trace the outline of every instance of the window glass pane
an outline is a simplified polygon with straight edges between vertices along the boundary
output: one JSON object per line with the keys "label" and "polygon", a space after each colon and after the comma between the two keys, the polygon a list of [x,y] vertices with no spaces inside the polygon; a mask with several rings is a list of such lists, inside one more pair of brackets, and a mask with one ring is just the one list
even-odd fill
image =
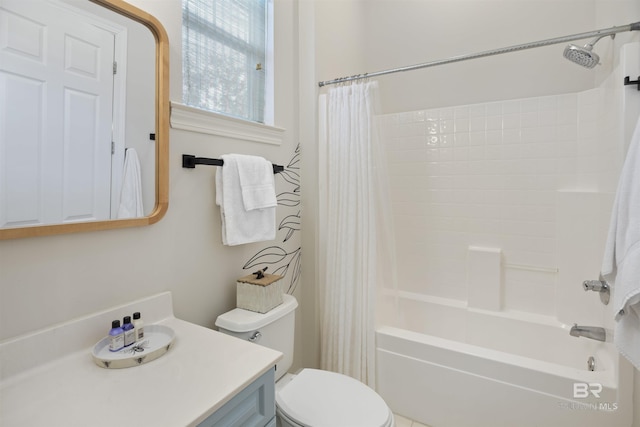
{"label": "window glass pane", "polygon": [[266,0],[183,0],[183,102],[188,105],[233,116],[260,122],[264,122],[265,86],[266,16]]}

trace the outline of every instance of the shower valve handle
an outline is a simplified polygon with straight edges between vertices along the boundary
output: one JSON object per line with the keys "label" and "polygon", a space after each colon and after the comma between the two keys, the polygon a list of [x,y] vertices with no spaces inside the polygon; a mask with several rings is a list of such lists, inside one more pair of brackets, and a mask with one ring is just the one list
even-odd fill
{"label": "shower valve handle", "polygon": [[587,280],[583,282],[583,287],[585,291],[590,291],[588,290],[594,291],[599,293],[601,301],[604,305],[608,305],[610,298],[610,288],[607,282],[601,279],[602,280]]}
{"label": "shower valve handle", "polygon": [[597,292],[605,292],[608,287],[607,283],[605,281],[597,280],[587,280],[583,282],[583,287],[585,291],[587,291],[591,290]]}

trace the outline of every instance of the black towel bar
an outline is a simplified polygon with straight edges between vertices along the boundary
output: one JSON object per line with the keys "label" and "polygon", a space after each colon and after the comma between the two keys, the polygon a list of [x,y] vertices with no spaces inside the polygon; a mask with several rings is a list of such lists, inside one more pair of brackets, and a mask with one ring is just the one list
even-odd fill
{"label": "black towel bar", "polygon": [[[223,166],[225,162],[221,159],[207,158],[197,157],[193,155],[183,154],[182,159],[182,168],[194,168],[198,165]],[[273,174],[278,173],[284,171],[284,166],[273,164]]]}
{"label": "black towel bar", "polygon": [[633,81],[631,81],[629,76],[626,76],[624,79],[624,85],[637,85],[638,92],[639,90],[640,92],[640,75],[637,80]]}

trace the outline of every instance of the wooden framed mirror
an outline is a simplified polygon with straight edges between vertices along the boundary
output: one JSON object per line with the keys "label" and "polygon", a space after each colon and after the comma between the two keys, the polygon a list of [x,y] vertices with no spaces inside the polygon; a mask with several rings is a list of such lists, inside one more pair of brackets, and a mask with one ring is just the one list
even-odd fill
{"label": "wooden framed mirror", "polygon": [[[169,43],[166,31],[156,18],[134,6],[120,0],[0,0],[0,21],[5,30],[0,32],[0,63],[9,65],[0,67],[0,94],[7,100],[0,107],[0,172],[0,240],[150,225],[160,220],[168,208],[169,178]],[[128,69],[121,82],[106,90],[111,104],[101,104],[90,90],[79,89],[69,90],[64,75],[69,69],[79,81],[85,77],[84,65],[102,64],[104,74],[105,59],[93,53],[111,49],[102,49],[90,38],[83,39],[72,19],[80,19],[85,27],[99,28],[104,33],[116,33],[122,28],[123,37],[106,40],[105,45],[123,45],[122,64],[114,59],[112,64],[114,75]],[[71,144],[74,134],[79,141],[89,140],[102,151],[109,151],[107,177],[104,214],[94,215],[91,207],[87,209],[88,213],[59,215],[66,203],[73,205],[79,197],[69,202],[58,200],[58,193],[68,192],[69,182],[78,187],[90,187],[87,205],[95,199],[93,160],[97,156],[92,149]],[[135,144],[140,144],[147,156],[139,161],[146,174],[146,206],[143,214],[123,219],[117,208],[123,181],[124,153]],[[63,46],[55,56],[63,63],[61,72],[52,72],[46,50],[57,41],[51,39],[69,12],[73,17],[69,22],[74,31],[60,30],[57,39]],[[72,159],[89,159],[70,172],[66,169],[50,173],[51,163],[69,164],[69,151],[74,151]],[[56,105],[50,103],[56,97],[42,87],[52,87],[59,79],[63,88]],[[93,109],[102,111],[111,110],[113,121],[94,119]],[[52,149],[48,143],[60,131],[61,148]],[[151,33],[142,37],[150,41],[145,45],[132,41],[142,31]],[[148,56],[148,74],[145,78],[138,63]],[[101,123],[105,131],[97,144],[94,140],[100,126],[94,124]],[[34,70],[35,76],[23,74],[24,64]],[[55,215],[42,214],[52,204]],[[40,15],[26,17],[27,11],[39,11]],[[39,77],[40,69],[47,69],[47,77]],[[57,186],[46,187],[50,181],[63,183]],[[9,69],[11,61],[15,56],[15,69]],[[119,109],[115,100],[119,97],[121,104]]]}

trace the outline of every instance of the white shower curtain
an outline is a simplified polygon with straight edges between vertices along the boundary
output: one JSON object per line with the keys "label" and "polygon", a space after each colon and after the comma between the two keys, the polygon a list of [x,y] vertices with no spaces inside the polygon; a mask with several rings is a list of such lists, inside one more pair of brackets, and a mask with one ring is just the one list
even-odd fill
{"label": "white shower curtain", "polygon": [[326,110],[321,106],[321,128],[321,146],[326,148],[320,155],[321,181],[323,176],[326,190],[321,188],[321,199],[324,193],[325,216],[321,226],[321,284],[320,288],[321,342],[321,365],[323,369],[343,373],[375,387],[375,329],[377,289],[382,288],[384,277],[395,270],[391,256],[382,257],[383,252],[392,248],[389,240],[390,204],[386,199],[387,178],[379,150],[375,116],[377,82],[365,82],[331,88]]}

